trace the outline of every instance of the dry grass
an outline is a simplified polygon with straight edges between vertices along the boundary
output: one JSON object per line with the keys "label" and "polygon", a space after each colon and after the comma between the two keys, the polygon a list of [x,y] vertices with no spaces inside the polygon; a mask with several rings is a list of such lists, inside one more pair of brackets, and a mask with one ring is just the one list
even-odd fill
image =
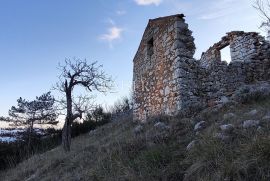
{"label": "dry grass", "polygon": [[[142,133],[136,135],[133,131],[138,123],[134,123],[130,117],[111,123],[99,128],[94,132],[76,138],[72,140],[72,148],[70,153],[64,153],[61,147],[56,148],[43,154],[36,155],[20,164],[15,168],[0,173],[0,177],[4,180],[23,180],[32,181],[36,180],[40,181],[51,180],[104,180],[108,181],[113,180],[145,180],[149,181],[154,180],[270,180],[270,138],[269,123],[265,122],[261,122],[263,128],[260,132],[254,129],[248,130],[241,129],[242,122],[247,119],[261,119],[270,109],[270,99],[262,101],[249,103],[244,105],[229,105],[217,110],[211,110],[205,111],[193,118],[165,117],[150,120],[143,125],[144,129]],[[219,124],[232,123],[237,127],[233,134],[233,139],[228,142],[223,142],[213,137],[213,134],[219,131]],[[207,121],[208,125],[206,129],[196,135],[193,130],[194,124],[201,119]],[[163,122],[170,126],[170,129],[160,129],[153,126],[157,121]],[[195,139],[200,141],[189,153],[186,149],[188,143]],[[236,114],[235,118],[227,120],[223,120],[223,115],[228,112],[232,112]],[[256,108],[260,112],[253,117],[243,114]]]}
{"label": "dry grass", "polygon": [[[209,127],[196,136],[199,142],[191,151],[187,156],[186,159],[191,165],[186,171],[185,180],[248,180],[255,181],[270,180],[270,167],[269,163],[270,159],[270,120],[266,121],[261,120],[264,116],[270,113],[270,99],[268,98],[263,101],[253,102],[247,104],[235,105],[229,105],[215,112],[208,111],[204,114],[198,115],[202,119],[207,120]],[[235,128],[233,132],[229,134],[232,138],[228,141],[222,141],[212,136],[221,131],[219,127],[222,124],[233,124]],[[243,129],[242,125],[244,120],[253,120],[259,120],[261,129],[259,131],[257,128]],[[233,113],[237,116],[226,120],[222,119],[225,113]],[[247,113],[255,109],[259,112],[255,115],[248,115]]]}

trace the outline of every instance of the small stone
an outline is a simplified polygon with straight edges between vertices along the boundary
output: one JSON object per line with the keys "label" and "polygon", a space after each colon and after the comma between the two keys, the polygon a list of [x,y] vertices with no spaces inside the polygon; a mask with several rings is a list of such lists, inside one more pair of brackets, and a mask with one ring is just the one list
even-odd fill
{"label": "small stone", "polygon": [[168,28],[168,32],[169,32],[173,31],[174,27],[173,25]]}
{"label": "small stone", "polygon": [[137,134],[141,133],[143,130],[143,126],[141,125],[139,125],[134,128],[134,133]]}
{"label": "small stone", "polygon": [[175,28],[179,28],[181,30],[189,28],[187,27],[189,26],[185,23],[181,21],[176,21],[174,26]]}
{"label": "small stone", "polygon": [[263,129],[260,125],[257,129],[257,130],[259,133],[263,133]]}
{"label": "small stone", "polygon": [[92,130],[89,132],[89,135],[94,135],[96,133],[96,129]]}
{"label": "small stone", "polygon": [[260,122],[257,120],[246,120],[245,122],[244,120],[243,127],[244,128],[248,128],[257,127],[258,126]]}
{"label": "small stone", "polygon": [[195,144],[196,146],[197,141],[195,140],[192,141],[187,145],[186,150],[189,151],[193,148],[194,148]]}
{"label": "small stone", "polygon": [[222,96],[218,102],[218,103],[225,104],[229,102],[229,101],[228,97],[224,96]]}
{"label": "small stone", "polygon": [[262,119],[264,121],[270,121],[270,113],[269,113],[265,115]]}
{"label": "small stone", "polygon": [[205,128],[206,128],[206,122],[205,121],[201,121],[197,123],[194,127],[194,131],[199,131]]}
{"label": "small stone", "polygon": [[185,47],[184,43],[178,40],[176,40],[173,45],[174,49],[181,48],[185,48]]}
{"label": "small stone", "polygon": [[164,91],[164,95],[166,96],[170,93],[170,89],[167,85]]}
{"label": "small stone", "polygon": [[234,129],[234,125],[230,124],[224,124],[226,125],[221,125],[220,128],[223,132],[227,133],[231,133]]}
{"label": "small stone", "polygon": [[233,113],[227,113],[223,115],[223,119],[226,120],[228,120],[234,118],[236,115]]}
{"label": "small stone", "polygon": [[252,110],[249,112],[245,114],[249,116],[254,116],[259,112],[255,109],[253,110]]}
{"label": "small stone", "polygon": [[171,128],[164,123],[162,122],[158,122],[154,124],[154,128],[155,127],[159,129],[164,130]]}

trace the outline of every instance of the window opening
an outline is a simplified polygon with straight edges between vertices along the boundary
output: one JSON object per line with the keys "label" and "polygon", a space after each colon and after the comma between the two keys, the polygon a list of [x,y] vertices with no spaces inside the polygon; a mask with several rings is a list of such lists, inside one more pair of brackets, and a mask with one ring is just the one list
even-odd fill
{"label": "window opening", "polygon": [[231,61],[231,57],[230,46],[229,45],[225,47],[220,50],[221,56],[221,60],[224,61],[225,61],[229,64]]}
{"label": "window opening", "polygon": [[147,55],[151,57],[154,53],[154,47],[153,49],[154,45],[154,42],[152,37],[147,43]]}

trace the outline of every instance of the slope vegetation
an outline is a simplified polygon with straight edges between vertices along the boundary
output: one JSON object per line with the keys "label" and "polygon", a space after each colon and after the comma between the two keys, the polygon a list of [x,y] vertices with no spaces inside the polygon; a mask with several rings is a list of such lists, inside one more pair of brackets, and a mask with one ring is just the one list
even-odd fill
{"label": "slope vegetation", "polygon": [[60,146],[43,154],[36,155],[20,164],[15,168],[0,173],[0,178],[11,181],[20,180],[32,181],[37,180],[41,181],[58,180],[127,180],[205,180],[270,180],[270,96],[263,91],[263,96],[242,90],[240,103],[230,101],[212,108],[207,109],[189,118],[185,118],[180,115],[175,117],[166,117],[162,116],[148,120],[147,123],[132,122],[132,116],[128,116],[123,119],[113,122],[72,140],[72,148],[70,153],[64,153]]}

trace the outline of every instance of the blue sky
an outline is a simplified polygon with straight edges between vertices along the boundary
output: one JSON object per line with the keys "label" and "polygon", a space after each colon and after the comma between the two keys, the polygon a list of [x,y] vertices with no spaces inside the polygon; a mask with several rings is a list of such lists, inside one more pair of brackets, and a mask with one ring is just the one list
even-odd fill
{"label": "blue sky", "polygon": [[1,65],[0,80],[1,84],[0,95],[0,115],[6,116],[9,108],[15,104],[18,97],[32,99],[36,96],[50,90],[52,86],[57,80],[58,71],[56,66],[66,58],[85,58],[89,61],[97,61],[104,66],[104,70],[115,79],[115,93],[98,96],[97,103],[110,105],[119,98],[130,93],[132,78],[132,61],[136,52],[148,19],[180,13],[184,13],[188,24],[193,33],[197,49],[195,57],[198,58],[203,51],[216,42],[227,32],[234,30],[257,31],[261,20],[252,6],[253,1],[245,0],[125,0],[24,0],[0,0],[0,61]]}

